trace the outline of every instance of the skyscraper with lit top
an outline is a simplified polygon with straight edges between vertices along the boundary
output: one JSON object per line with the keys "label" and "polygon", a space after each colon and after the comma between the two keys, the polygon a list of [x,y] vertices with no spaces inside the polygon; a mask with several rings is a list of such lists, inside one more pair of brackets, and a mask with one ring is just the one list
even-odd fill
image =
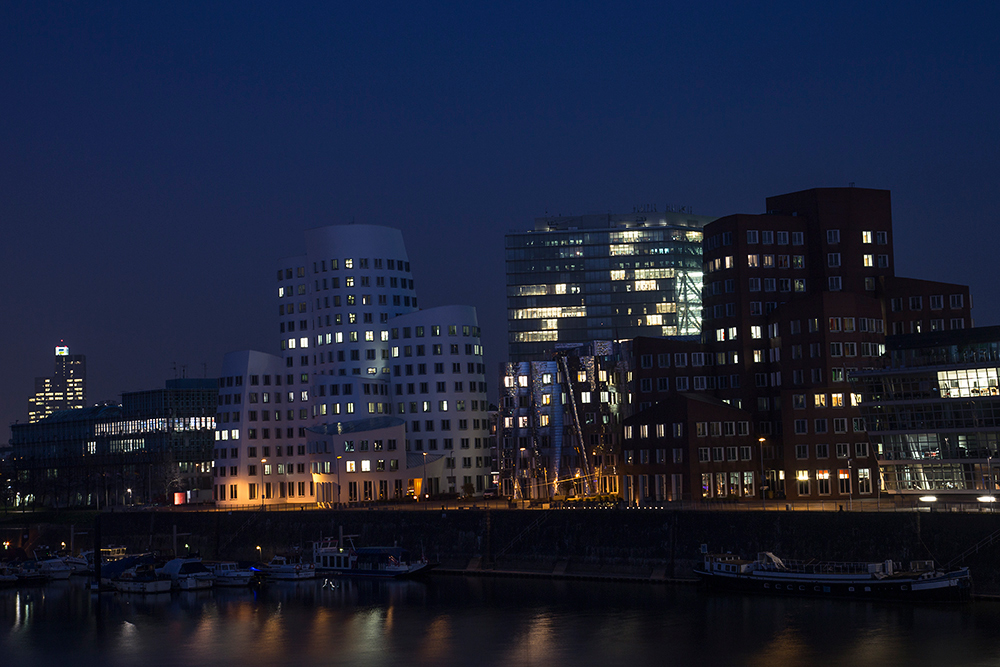
{"label": "skyscraper with lit top", "polygon": [[29,422],[36,422],[57,411],[84,407],[86,403],[86,355],[71,355],[69,347],[61,342],[55,349],[55,359],[53,375],[49,377],[35,377],[35,392],[30,398]]}

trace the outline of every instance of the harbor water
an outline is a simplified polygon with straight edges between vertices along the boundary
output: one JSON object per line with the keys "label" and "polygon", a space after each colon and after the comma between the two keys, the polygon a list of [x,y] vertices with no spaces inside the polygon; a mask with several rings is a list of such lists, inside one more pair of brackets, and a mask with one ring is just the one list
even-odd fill
{"label": "harbor water", "polygon": [[472,578],[438,575],[414,582],[337,579],[272,584],[261,590],[225,590],[140,596],[109,593],[94,595],[81,577],[31,588],[0,590],[0,653],[3,665],[370,665],[512,666],[647,665],[983,665],[1000,663],[1000,603],[984,602],[944,605],[922,605],[760,597],[709,593],[693,586],[503,578]]}

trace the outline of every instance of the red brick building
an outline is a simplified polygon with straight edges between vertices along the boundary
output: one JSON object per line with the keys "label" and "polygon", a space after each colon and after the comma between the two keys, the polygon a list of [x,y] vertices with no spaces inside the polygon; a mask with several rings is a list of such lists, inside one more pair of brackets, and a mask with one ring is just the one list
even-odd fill
{"label": "red brick building", "polygon": [[[848,378],[852,370],[873,367],[883,352],[887,326],[964,328],[971,325],[968,287],[895,277],[889,191],[852,188],[810,190],[766,199],[767,215],[729,215],[705,226],[704,251],[705,275],[703,337],[716,362],[717,396],[751,413],[756,430],[775,451],[786,478],[796,481],[783,487],[786,499],[834,499],[856,496],[863,490],[877,494],[877,485],[858,484],[859,475],[877,478],[878,471]],[[776,477],[771,489],[781,487]]]}
{"label": "red brick building", "polygon": [[[625,420],[621,471],[623,499],[633,505],[651,505],[678,501],[706,503],[721,502],[748,502],[761,500],[761,443],[752,431],[749,412],[735,408],[709,395],[682,392],[669,396],[651,408]],[[774,460],[763,463],[773,466]]]}

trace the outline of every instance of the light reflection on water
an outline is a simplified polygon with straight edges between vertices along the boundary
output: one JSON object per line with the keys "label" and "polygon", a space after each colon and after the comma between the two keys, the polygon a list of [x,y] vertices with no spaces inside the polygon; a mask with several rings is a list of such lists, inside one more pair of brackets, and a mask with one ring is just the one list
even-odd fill
{"label": "light reflection on water", "polygon": [[280,583],[259,591],[229,589],[148,596],[102,594],[99,603],[80,579],[20,590],[0,590],[0,665],[258,665],[505,665],[707,665],[965,665],[988,664],[1000,661],[1000,604],[986,603],[945,606],[917,606],[706,594],[694,588],[631,584],[497,579],[468,579],[441,576],[422,581],[374,581],[341,579],[326,587],[322,581]]}

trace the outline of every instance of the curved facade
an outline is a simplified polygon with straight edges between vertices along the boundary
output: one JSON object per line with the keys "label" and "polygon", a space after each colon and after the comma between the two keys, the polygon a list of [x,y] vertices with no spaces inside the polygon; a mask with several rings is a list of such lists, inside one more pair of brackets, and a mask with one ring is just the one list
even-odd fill
{"label": "curved facade", "polygon": [[481,339],[475,308],[467,306],[443,306],[401,316],[390,321],[392,394],[396,415],[406,420],[407,436],[407,451],[430,456],[443,455],[445,471],[440,478],[428,478],[430,493],[480,494],[491,485],[492,461],[489,444],[489,417]]}
{"label": "curved facade", "polygon": [[[216,498],[219,503],[274,502],[330,503],[379,500],[444,493],[480,493],[488,486],[492,460],[489,453],[485,372],[475,308],[451,306],[421,311],[400,231],[375,225],[346,225],[307,230],[307,253],[279,262],[276,291],[278,356],[244,352],[227,356],[223,377],[244,377],[243,401],[250,400],[249,377],[271,377],[267,427],[261,420],[265,410],[253,410],[257,422],[247,422],[241,437],[244,449],[230,447],[248,460],[243,467],[216,463]],[[238,481],[222,481],[235,469]],[[254,392],[262,402],[265,391]],[[269,441],[264,452],[265,427]]]}

